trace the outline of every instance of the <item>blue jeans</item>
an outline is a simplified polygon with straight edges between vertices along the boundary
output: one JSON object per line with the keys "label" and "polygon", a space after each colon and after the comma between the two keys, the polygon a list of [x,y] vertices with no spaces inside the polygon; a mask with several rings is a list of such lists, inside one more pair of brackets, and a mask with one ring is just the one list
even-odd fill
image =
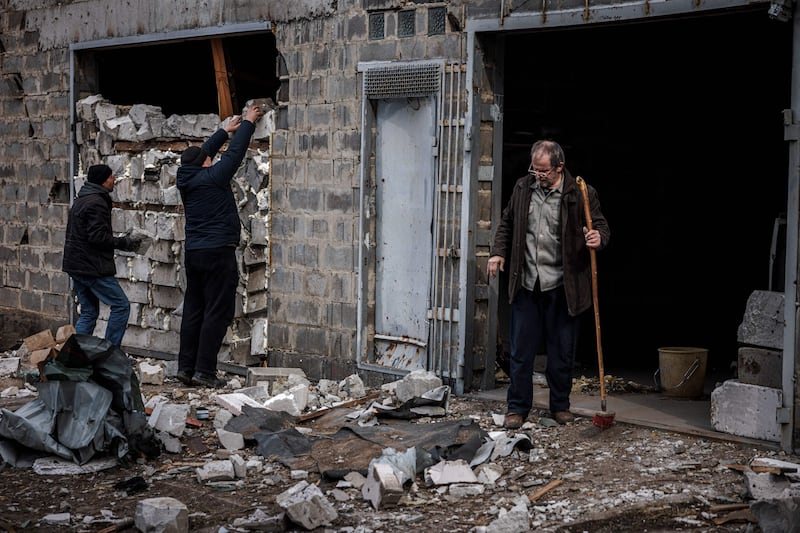
{"label": "blue jeans", "polygon": [[116,346],[120,346],[126,329],[130,311],[130,305],[128,299],[116,278],[112,276],[100,277],[79,276],[71,274],[70,276],[73,282],[73,288],[77,296],[80,307],[79,317],[75,324],[76,333],[80,334],[93,335],[97,320],[99,316],[99,303],[102,302],[110,307],[110,314],[104,338]]}
{"label": "blue jeans", "polygon": [[524,420],[532,409],[533,389],[532,379],[535,357],[540,346],[544,343],[547,359],[545,375],[549,386],[549,408],[551,412],[569,410],[572,375],[579,324],[579,317],[569,316],[563,286],[543,292],[537,286],[535,290],[520,289],[512,303],[511,330],[510,385],[507,395],[508,412],[521,414]]}

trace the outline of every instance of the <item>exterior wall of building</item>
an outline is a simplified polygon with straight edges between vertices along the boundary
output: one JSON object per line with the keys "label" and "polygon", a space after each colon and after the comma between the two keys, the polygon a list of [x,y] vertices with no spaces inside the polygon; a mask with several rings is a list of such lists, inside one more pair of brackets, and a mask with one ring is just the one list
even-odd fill
{"label": "exterior wall of building", "polygon": [[[358,63],[367,62],[440,58],[459,60],[463,57],[462,34],[450,30],[441,35],[428,35],[429,12],[427,4],[405,5],[404,9],[414,8],[415,33],[414,37],[398,37],[398,3],[365,2],[367,10],[354,3],[340,3],[336,16],[277,26],[275,30],[279,48],[285,62],[288,91],[286,106],[287,128],[277,132],[272,153],[272,265],[269,316],[270,357],[274,364],[305,367],[308,373],[338,379],[355,371],[358,303],[358,247],[361,147],[361,79],[357,71]],[[377,13],[383,15],[385,38],[376,39],[370,35],[370,16]]]}
{"label": "exterior wall of building", "polygon": [[[85,96],[86,79],[70,80],[70,44],[267,20],[272,24],[280,59],[277,68],[282,82],[276,128],[270,144],[270,208],[261,242],[269,247],[256,261],[243,252],[242,265],[249,270],[241,291],[249,296],[250,308],[243,301],[226,345],[226,358],[238,364],[254,364],[253,355],[269,352],[269,364],[300,366],[311,376],[338,379],[356,370],[359,189],[361,141],[361,86],[357,67],[360,62],[427,59],[464,60],[463,10],[458,3],[376,1],[234,2],[136,2],[110,7],[104,2],[89,0],[49,6],[38,2],[18,2],[0,11],[2,38],[0,105],[4,120],[0,128],[0,210],[5,221],[0,242],[0,315],[13,330],[4,332],[5,347],[47,325],[57,326],[70,320],[69,278],[61,271],[62,248],[73,177],[80,186],[80,166],[104,160],[128,180],[120,180],[114,217],[117,231],[141,225],[157,232],[156,211],[169,206],[168,236],[159,237],[149,256],[118,255],[118,274],[135,308],[123,344],[135,351],[175,354],[180,320],[182,219],[176,205],[163,195],[174,181],[175,157],[166,161],[143,150],[123,152],[108,145],[125,139],[92,135],[100,128],[76,124],[76,139],[71,135],[71,83],[81,86],[75,100]],[[429,9],[447,7],[448,19],[441,34],[429,35]],[[383,38],[370,33],[370,17],[379,14],[383,20]],[[146,170],[143,161],[155,158],[160,170]],[[75,149],[75,168],[71,168],[70,153]],[[92,76],[92,72],[80,71],[79,77]],[[147,203],[160,206],[148,211]]]}

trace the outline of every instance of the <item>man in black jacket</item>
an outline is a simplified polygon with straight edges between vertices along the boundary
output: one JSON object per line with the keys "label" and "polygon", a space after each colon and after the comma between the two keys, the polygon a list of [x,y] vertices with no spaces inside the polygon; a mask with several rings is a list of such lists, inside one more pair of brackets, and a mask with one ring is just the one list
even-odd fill
{"label": "man in black jacket", "polygon": [[102,302],[110,307],[110,313],[104,337],[115,346],[120,346],[126,329],[130,311],[129,301],[115,276],[114,250],[136,251],[142,241],[129,236],[113,237],[111,218],[112,202],[110,195],[114,188],[115,178],[110,167],[103,164],[89,166],[86,182],[81,188],[69,212],[63,256],[62,270],[69,274],[80,306],[79,317],[75,324],[76,333],[89,335],[93,334],[99,314],[99,303]]}
{"label": "man in black jacket", "polygon": [[[182,153],[180,166],[177,173],[177,184],[185,210],[185,263],[186,285],[181,326],[177,377],[183,384],[222,387],[227,383],[216,376],[218,352],[235,313],[235,298],[238,281],[238,268],[235,253],[239,243],[241,226],[238,209],[231,186],[231,180],[244,158],[257,121],[264,113],[258,105],[251,105],[244,110],[244,118],[235,115],[226,125],[215,132],[201,147],[191,146]],[[230,144],[217,162],[212,164],[212,159],[228,139],[229,133],[235,133]]]}

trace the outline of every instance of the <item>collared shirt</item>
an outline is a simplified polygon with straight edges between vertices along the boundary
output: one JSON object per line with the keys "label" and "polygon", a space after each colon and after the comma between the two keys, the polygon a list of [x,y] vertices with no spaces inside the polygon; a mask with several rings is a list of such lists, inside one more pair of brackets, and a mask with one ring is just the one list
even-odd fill
{"label": "collared shirt", "polygon": [[533,290],[538,279],[542,291],[550,290],[562,285],[563,281],[560,204],[563,185],[563,178],[555,189],[544,191],[536,180],[532,185],[532,193],[528,211],[525,256],[525,265],[522,286],[529,290]]}

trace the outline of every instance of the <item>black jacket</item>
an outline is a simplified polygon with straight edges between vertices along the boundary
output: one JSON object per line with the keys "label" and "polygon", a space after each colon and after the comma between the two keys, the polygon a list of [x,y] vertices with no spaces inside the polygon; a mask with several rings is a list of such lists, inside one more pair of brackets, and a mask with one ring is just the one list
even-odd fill
{"label": "black jacket", "polygon": [[[255,125],[250,121],[242,120],[227,149],[216,163],[209,167],[181,165],[177,172],[177,184],[185,210],[185,250],[216,248],[239,244],[241,227],[239,212],[231,186],[231,180],[245,156],[251,138],[255,130]],[[202,146],[212,159],[228,139],[228,133],[223,129],[218,129]]]}
{"label": "black jacket", "polygon": [[[564,289],[569,312],[574,317],[592,306],[591,272],[590,255],[584,239],[583,228],[586,224],[583,203],[583,197],[574,177],[565,168],[563,178],[563,184],[561,200],[561,233]],[[491,255],[499,255],[505,258],[504,270],[508,277],[508,291],[509,299],[511,303],[521,287],[524,268],[528,209],[530,204],[534,177],[528,174],[517,181],[508,204],[503,211],[494,239]],[[587,184],[592,225],[601,235],[601,249],[607,245],[610,239],[610,230],[606,220],[601,211],[600,203],[595,189]]]}
{"label": "black jacket", "polygon": [[111,216],[112,202],[108,191],[99,185],[87,181],[80,190],[70,210],[67,224],[62,266],[62,271],[72,274],[93,277],[115,276],[114,248],[126,249],[127,244],[125,237],[114,237],[112,231]]}

